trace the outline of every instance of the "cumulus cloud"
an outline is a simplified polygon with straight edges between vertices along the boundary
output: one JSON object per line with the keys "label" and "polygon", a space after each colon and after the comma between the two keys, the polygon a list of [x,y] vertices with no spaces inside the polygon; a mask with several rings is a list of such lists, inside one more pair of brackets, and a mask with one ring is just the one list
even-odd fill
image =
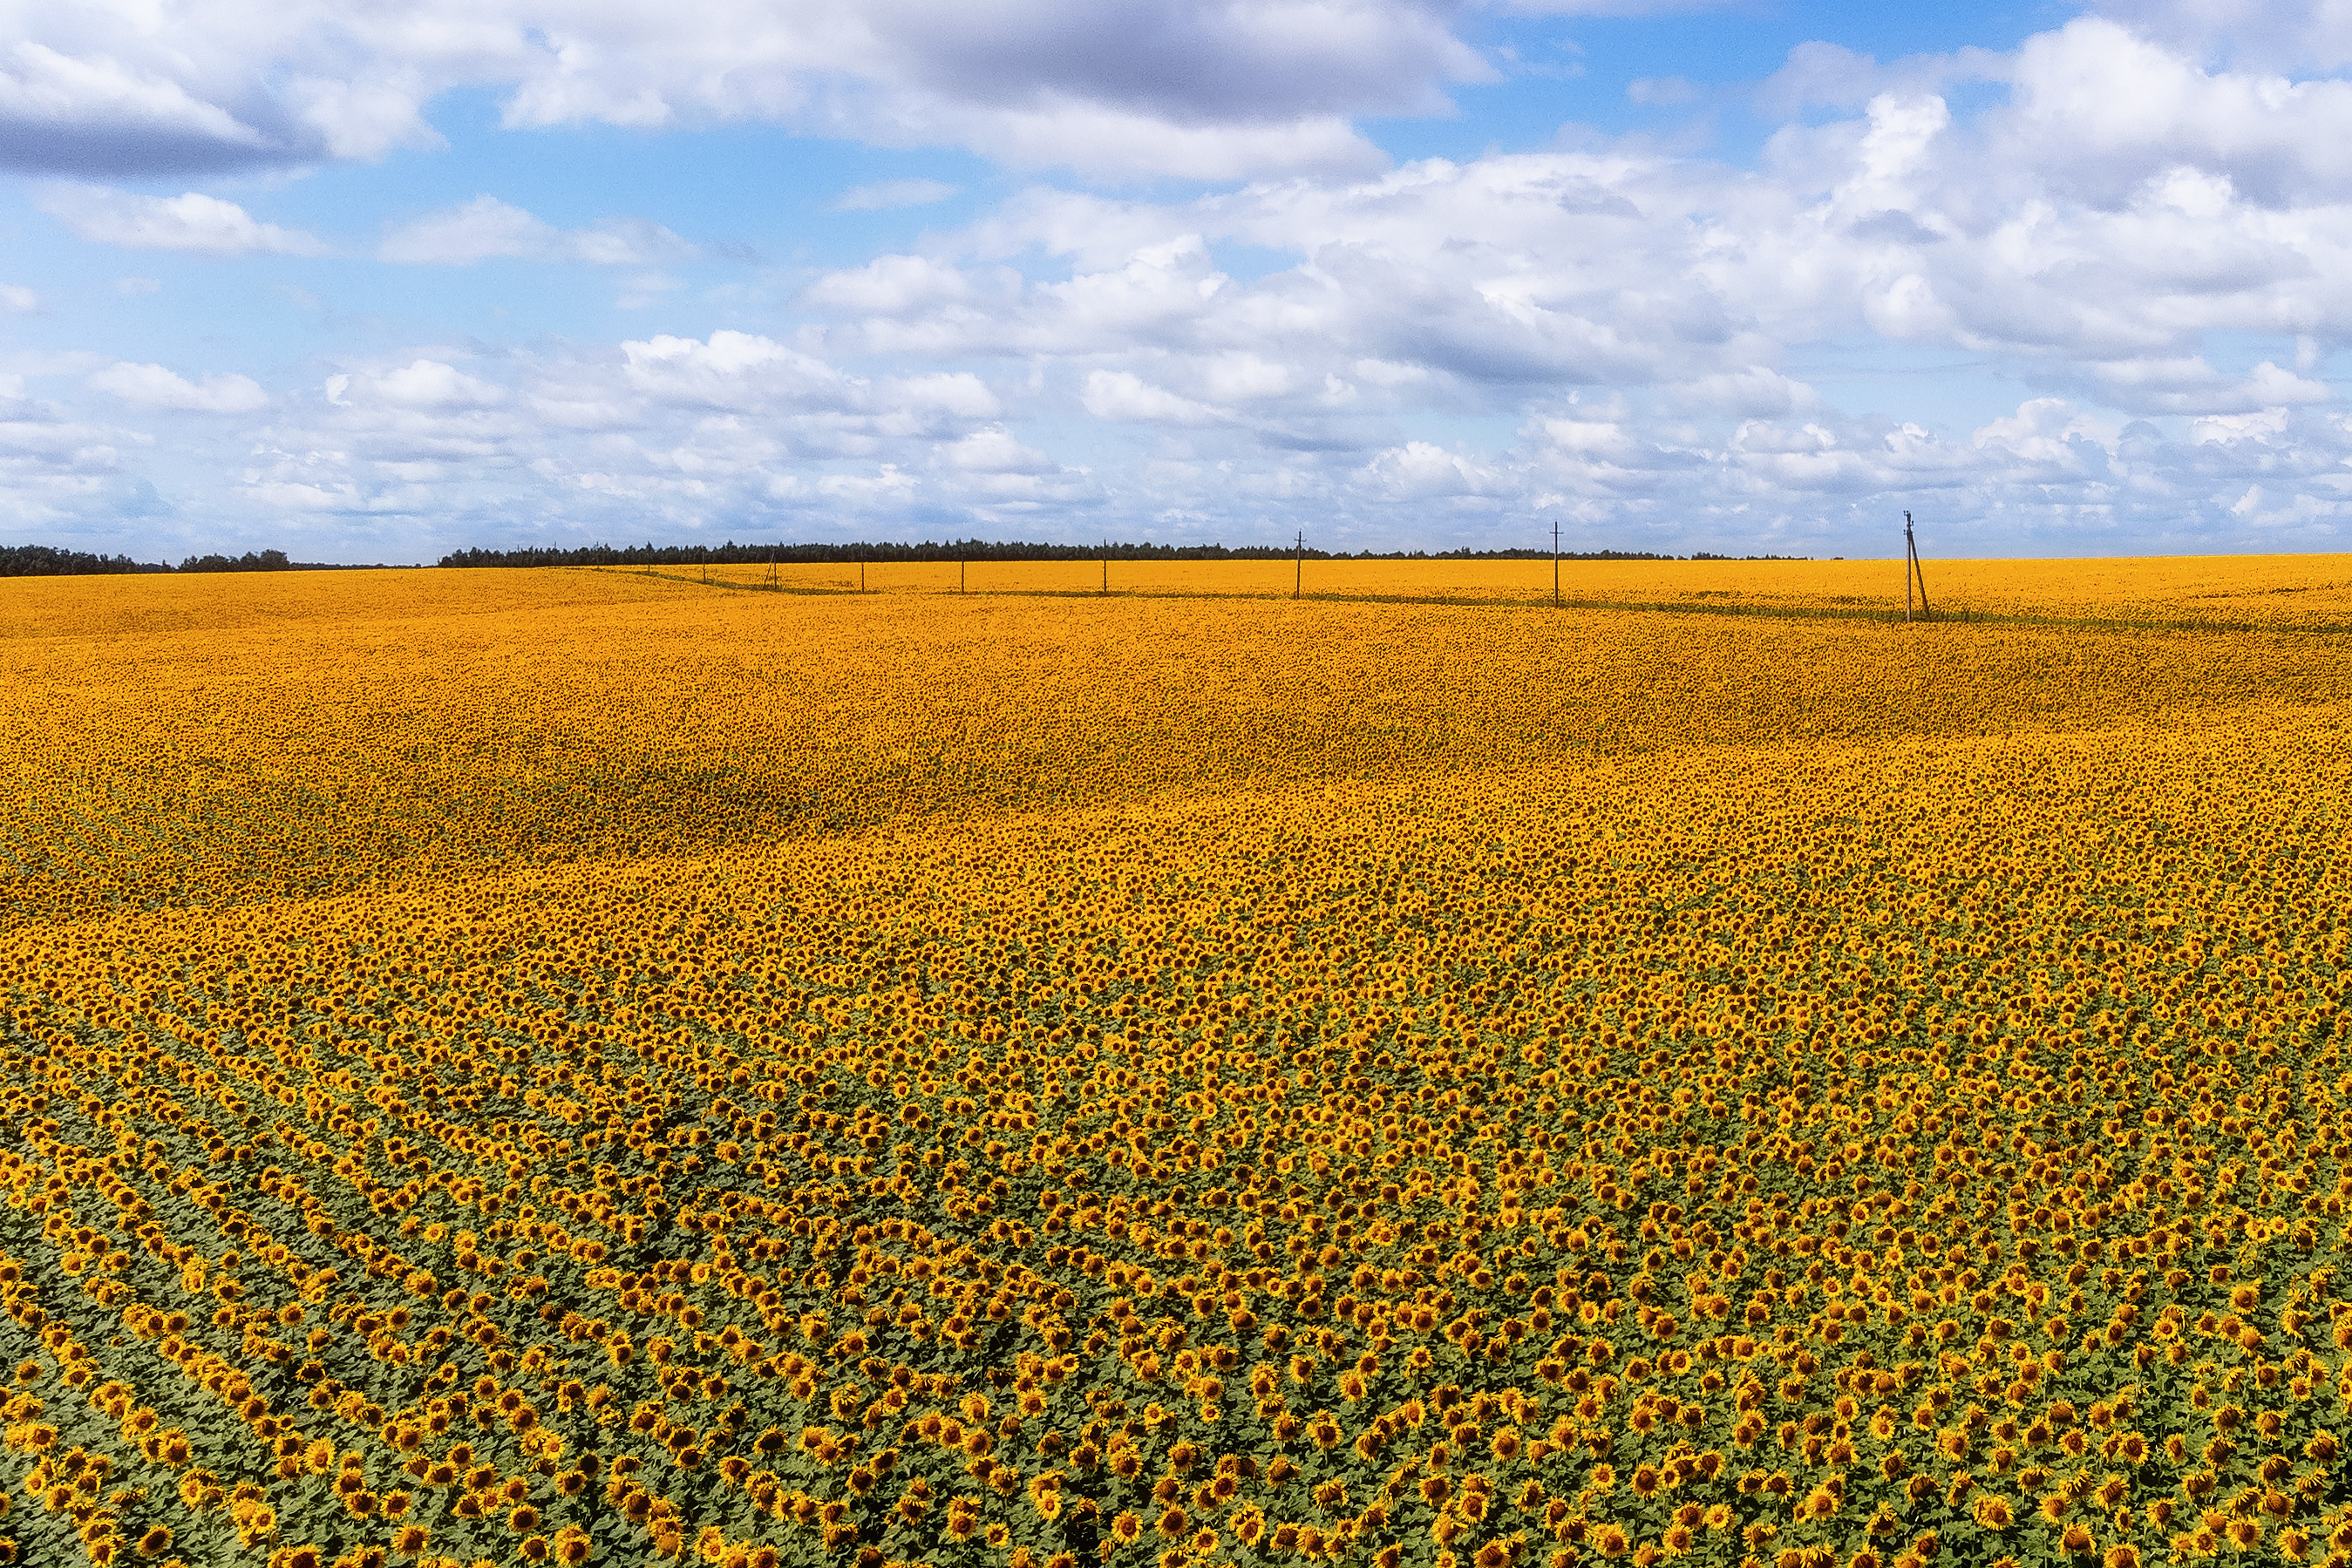
{"label": "cumulus cloud", "polygon": [[1812,387],[1763,366],[1749,366],[1739,370],[1718,371],[1698,377],[1676,389],[1685,406],[1745,418],[1780,416],[1814,408],[1820,400]]}
{"label": "cumulus cloud", "polygon": [[1057,472],[1060,465],[1044,453],[1023,444],[1009,432],[999,426],[975,431],[939,449],[940,459],[953,468],[986,474],[1046,474]]}
{"label": "cumulus cloud", "polygon": [[2281,5],[2266,0],[2103,0],[2096,9],[2103,15],[2192,57],[2227,59],[2242,69],[2281,71],[2305,69],[2334,71],[2352,63],[2352,13],[2331,0]]}
{"label": "cumulus cloud", "polygon": [[666,335],[622,344],[628,382],[638,392],[666,403],[736,412],[794,409],[850,410],[862,401],[863,384],[826,362],[763,336],[721,329],[703,340]]}
{"label": "cumulus cloud", "polygon": [[168,58],[134,64],[90,47],[58,48],[33,37],[18,37],[0,59],[0,159],[17,170],[79,174],[158,173],[248,162],[292,152],[278,124],[266,128],[244,120],[208,92],[213,82],[182,80]]}
{"label": "cumulus cloud", "polygon": [[467,265],[496,258],[583,262],[608,266],[640,266],[693,257],[698,249],[667,228],[640,219],[609,219],[587,228],[563,231],[524,210],[485,194],[462,204],[388,230],[377,250],[381,260],[415,265]]}
{"label": "cumulus cloud", "polygon": [[1223,417],[1217,409],[1147,382],[1130,371],[1097,371],[1089,373],[1085,383],[1084,404],[1087,413],[1097,419],[1117,422],[1137,422],[1190,425],[1213,424]]}
{"label": "cumulus cloud", "polygon": [[79,420],[56,403],[26,396],[22,376],[0,372],[0,516],[21,527],[67,530],[85,521],[108,523],[156,510],[152,486],[123,474],[123,455],[152,442],[145,434]]}
{"label": "cumulus cloud", "polygon": [[568,434],[566,424],[520,396],[498,361],[462,366],[436,353],[358,361],[323,380],[323,400],[289,399],[287,413],[268,428],[268,439],[242,465],[239,483],[247,499],[293,510],[375,515],[468,516],[482,507],[488,497],[509,494],[532,458]]}
{"label": "cumulus cloud", "polygon": [[39,305],[38,296],[33,289],[20,285],[0,284],[0,310],[14,313],[25,313],[37,309]]}
{"label": "cumulus cloud", "polygon": [[721,330],[701,339],[660,335],[608,346],[556,347],[546,353],[464,356],[446,349],[351,363],[323,380],[318,398],[295,398],[237,470],[237,493],[246,502],[316,514],[448,519],[477,515],[488,505],[622,528],[692,527],[722,513],[740,534],[746,518],[836,517],[844,507],[868,519],[908,507],[952,505],[985,511],[1071,502],[1088,482],[1038,453],[1004,425],[1003,400],[976,374],[953,371],[869,381],[765,335]]}
{"label": "cumulus cloud", "polygon": [[1377,454],[1354,477],[1359,486],[1376,490],[1393,500],[1458,500],[1480,496],[1492,486],[1491,465],[1427,442],[1417,441]]}
{"label": "cumulus cloud", "polygon": [[920,256],[897,255],[880,256],[862,267],[826,274],[811,285],[803,298],[816,307],[867,317],[896,317],[931,311],[971,299],[976,292],[972,282],[958,268]]}
{"label": "cumulus cloud", "polygon": [[[362,379],[360,394],[405,408],[442,410],[490,407],[506,400],[504,388],[466,373],[445,362],[421,358],[405,366],[376,372]],[[331,401],[348,402],[349,379],[340,378],[329,387]]]}
{"label": "cumulus cloud", "polygon": [[2269,206],[2312,199],[2341,201],[2352,195],[2352,82],[2326,78],[2297,81],[2264,71],[2208,71],[2194,61],[2104,17],[2084,17],[2024,42],[2011,68],[2012,103],[1994,120],[2011,142],[2010,156],[2032,162],[2041,178],[2103,204],[2123,200],[2142,182],[2182,165],[2226,178],[2236,192]]}
{"label": "cumulus cloud", "polygon": [[246,413],[260,409],[271,401],[257,382],[237,373],[207,374],[199,383],[189,382],[162,365],[121,361],[89,377],[89,384],[115,397],[133,410],[144,412],[169,411],[215,413]]}
{"label": "cumulus cloud", "polygon": [[256,220],[237,204],[194,192],[175,197],[149,197],[95,186],[58,183],[44,187],[36,194],[38,204],[81,239],[131,248],[157,249],[223,256],[266,254],[320,256],[327,247],[311,234]]}
{"label": "cumulus cloud", "polygon": [[[1807,411],[1818,395],[1772,365],[1794,344],[1873,338],[1958,350],[2141,413],[2187,413],[2301,402],[2327,395],[2310,368],[2314,333],[2352,332],[2352,298],[2336,285],[2352,254],[2352,218],[2332,207],[2275,211],[2251,200],[2226,178],[2184,163],[2103,205],[2038,172],[2047,153],[2017,154],[2010,112],[1962,125],[1935,94],[1885,91],[1853,119],[1784,131],[1759,177],[1645,148],[1621,146],[1423,162],[1360,181],[1282,182],[1165,206],[1054,192],[1025,197],[972,231],[971,257],[888,257],[818,280],[807,301],[843,319],[827,340],[878,351],[1149,356],[1086,371],[1086,404],[1100,417],[1208,423],[1252,409],[1498,405],[1572,385],[1651,386],[1692,413],[1753,418]],[[2303,359],[2232,377],[2197,368],[2205,332],[2292,335]],[[971,261],[1039,248],[1071,257],[1063,280],[987,282]],[[1292,256],[1299,262],[1242,285],[1214,266],[1214,247],[1229,241]],[[1249,364],[1283,367],[1280,386],[1235,381]]]}
{"label": "cumulus cloud", "polygon": [[994,418],[1003,412],[1002,402],[986,383],[969,371],[930,373],[896,380],[887,390],[890,402],[910,409],[930,411],[964,418]]}
{"label": "cumulus cloud", "polygon": [[2237,413],[2331,401],[2334,393],[2325,383],[2304,378],[2266,361],[2238,378],[2219,373],[2200,356],[2179,359],[2143,360],[2089,367],[2108,405],[2143,413],[2207,414]]}
{"label": "cumulus cloud", "polygon": [[1382,160],[1350,124],[1356,115],[1442,110],[1447,83],[1486,79],[1489,68],[1453,32],[1454,7],[1430,0],[1272,0],[1244,7],[1202,0],[985,0],[979,5],[900,0],[852,7],[698,0],[684,8],[636,0],[584,9],[540,0],[425,1],[390,27],[312,0],[247,8],[198,2],[160,7],[136,29],[107,25],[106,14],[59,7],[26,10],[0,64],[0,162],[23,172],[104,178],[373,157],[436,139],[421,110],[437,94],[461,87],[499,92],[505,123],[516,129],[594,122],[645,128],[752,120],[898,144],[956,144],[1022,162],[1213,178],[1267,170],[1368,168]]}

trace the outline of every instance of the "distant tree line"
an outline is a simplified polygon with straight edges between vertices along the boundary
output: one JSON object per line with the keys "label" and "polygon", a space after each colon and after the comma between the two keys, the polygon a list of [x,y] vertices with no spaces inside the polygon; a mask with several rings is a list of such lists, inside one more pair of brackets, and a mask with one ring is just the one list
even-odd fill
{"label": "distant tree line", "polygon": [[248,552],[234,559],[215,553],[185,559],[178,570],[184,572],[272,571],[296,570],[283,551],[271,549],[258,552]]}
{"label": "distant tree line", "polygon": [[166,565],[140,563],[126,556],[105,556],[39,546],[0,547],[0,576],[78,576],[168,572],[173,569]]}
{"label": "distant tree line", "polygon": [[191,573],[353,570],[330,564],[291,561],[283,550],[268,549],[232,557],[215,553],[187,557],[175,568],[166,563],[142,563],[127,556],[107,556],[29,544],[26,546],[0,546],[0,578],[37,576],[79,576],[124,574]]}
{"label": "distant tree line", "polygon": [[[970,539],[940,543],[765,544],[593,546],[574,549],[467,549],[444,556],[440,567],[646,566],[896,563],[899,562],[1247,560],[1291,559],[1299,555],[1317,560],[1374,559],[1552,559],[1551,551],[1532,549],[1339,552],[1288,547],[1112,543],[1085,546]],[[1560,559],[1574,560],[1654,561],[1680,559],[1644,551],[1563,552]]]}
{"label": "distant tree line", "polygon": [[[766,544],[592,546],[574,549],[468,549],[446,554],[436,564],[445,568],[830,564],[914,562],[1272,560],[1303,557],[1318,560],[1529,560],[1552,559],[1552,552],[1538,549],[1335,552],[1312,548],[1117,543],[1091,546],[970,539],[914,544],[882,541],[843,544]],[[268,549],[231,557],[216,553],[187,557],[177,566],[27,544],[0,547],[0,577],[346,570],[324,563],[290,561],[283,550]],[[1562,551],[1559,559],[1573,561],[1669,561],[1685,558],[1643,551]],[[1788,560],[1811,558],[1772,556],[1735,557],[1695,551],[1690,560]]]}

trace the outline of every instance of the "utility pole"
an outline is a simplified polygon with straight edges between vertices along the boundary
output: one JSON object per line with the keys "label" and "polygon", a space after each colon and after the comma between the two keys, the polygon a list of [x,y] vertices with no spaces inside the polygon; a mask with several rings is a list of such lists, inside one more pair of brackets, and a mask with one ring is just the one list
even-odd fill
{"label": "utility pole", "polygon": [[1924,571],[1916,550],[1912,515],[1907,509],[1905,514],[1906,522],[1906,624],[1913,620],[1913,587],[1916,580],[1917,593],[1917,618],[1922,621],[1932,619],[1924,581]]}
{"label": "utility pole", "polygon": [[1301,596],[1303,589],[1303,528],[1298,533],[1296,540],[1294,601],[1298,600]]}
{"label": "utility pole", "polygon": [[1554,548],[1554,603],[1557,608],[1560,601],[1559,564],[1560,560],[1559,542],[1561,529],[1556,516],[1551,530]]}
{"label": "utility pole", "polygon": [[1102,581],[1101,593],[1106,596],[1108,592],[1108,566],[1109,558],[1107,536],[1103,541],[1102,553]]}

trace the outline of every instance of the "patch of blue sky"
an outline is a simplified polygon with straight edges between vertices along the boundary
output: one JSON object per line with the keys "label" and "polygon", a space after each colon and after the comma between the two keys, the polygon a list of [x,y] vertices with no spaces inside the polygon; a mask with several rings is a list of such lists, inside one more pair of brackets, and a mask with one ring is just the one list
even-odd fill
{"label": "patch of blue sky", "polygon": [[1239,283],[1252,283],[1296,269],[1307,259],[1300,251],[1276,248],[1232,240],[1217,239],[1207,242],[1215,268]]}
{"label": "patch of blue sky", "polygon": [[[1464,162],[1486,153],[1538,151],[1556,144],[1565,126],[1576,140],[1629,135],[1661,138],[1681,150],[1746,164],[1783,120],[1757,110],[1756,93],[1801,44],[1825,41],[1885,64],[1912,56],[1948,54],[1970,47],[2003,51],[2079,14],[2075,6],[2039,3],[1989,8],[1867,5],[1734,5],[1676,16],[1559,18],[1491,16],[1464,32],[1497,72],[1493,82],[1458,84],[1449,90],[1458,111],[1449,116],[1383,118],[1366,121],[1367,132],[1400,162],[1435,156]],[[2004,95],[1998,85],[1952,83],[1944,91],[1958,118]]]}
{"label": "patch of blue sky", "polygon": [[241,370],[295,350],[307,334],[289,290],[320,286],[334,275],[334,263],[284,257],[222,257],[153,250],[132,251],[79,239],[27,203],[22,191],[0,187],[0,201],[21,236],[7,247],[5,281],[35,290],[40,308],[5,319],[5,341],[10,350],[102,355],[143,361],[168,360],[201,368]]}
{"label": "patch of blue sky", "polygon": [[2019,402],[2038,393],[2000,361],[1943,346],[1895,345],[1875,338],[1827,340],[1800,347],[1777,367],[1783,375],[1811,387],[1826,410],[1859,417],[1877,417],[1921,425],[1950,438],[1963,439],[1989,421],[2013,413]]}

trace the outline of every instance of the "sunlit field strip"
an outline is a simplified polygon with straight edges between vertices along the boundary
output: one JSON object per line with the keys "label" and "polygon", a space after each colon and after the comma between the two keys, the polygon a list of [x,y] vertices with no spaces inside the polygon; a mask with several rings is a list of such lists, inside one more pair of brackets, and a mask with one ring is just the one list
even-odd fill
{"label": "sunlit field strip", "polygon": [[2352,697],[2352,672],[2330,641],[2284,633],[2098,633],[2012,626],[1896,627],[1454,605],[916,595],[774,597],[596,572],[320,573],[214,584],[189,579],[7,583],[0,598],[79,632],[0,639],[0,755],[13,788],[0,799],[0,923],[166,904],[316,894],[484,867],[671,853],[838,831],[882,821],[1148,800],[1173,792],[1610,758],[1663,748],[2039,731],[2130,722],[2164,726],[2247,703],[2290,708]]}
{"label": "sunlit field strip", "polygon": [[[1101,561],[893,563],[590,569],[623,574],[642,570],[671,579],[803,592],[864,591],[879,593],[1034,593],[1286,597],[1295,592],[1339,598],[1535,604],[1551,598],[1553,563],[1545,561]],[[2047,561],[1933,561],[1928,564],[1929,608],[1955,614],[2278,628],[2352,626],[2352,559],[2336,555]],[[1677,606],[1724,612],[1883,615],[1904,611],[1901,561],[1570,561],[1558,569],[1559,596],[1574,603]]]}

